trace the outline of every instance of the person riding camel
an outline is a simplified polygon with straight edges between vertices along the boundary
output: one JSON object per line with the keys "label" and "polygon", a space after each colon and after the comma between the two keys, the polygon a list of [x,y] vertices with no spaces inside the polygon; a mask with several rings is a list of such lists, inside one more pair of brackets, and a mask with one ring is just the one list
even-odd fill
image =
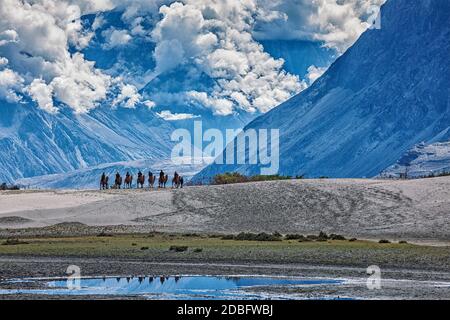
{"label": "person riding camel", "polygon": [[101,181],[104,182],[106,180],[106,176],[105,172],[103,172],[101,177]]}
{"label": "person riding camel", "polygon": [[160,180],[163,181],[165,176],[165,172],[164,174],[163,170],[161,170],[159,176],[160,176]]}
{"label": "person riding camel", "polygon": [[175,171],[174,175],[174,179],[177,180],[179,178],[179,174]]}
{"label": "person riding camel", "polygon": [[127,170],[126,177],[127,178],[131,177],[130,176],[130,174]]}
{"label": "person riding camel", "polygon": [[142,173],[140,170],[138,173],[138,179],[142,177]]}

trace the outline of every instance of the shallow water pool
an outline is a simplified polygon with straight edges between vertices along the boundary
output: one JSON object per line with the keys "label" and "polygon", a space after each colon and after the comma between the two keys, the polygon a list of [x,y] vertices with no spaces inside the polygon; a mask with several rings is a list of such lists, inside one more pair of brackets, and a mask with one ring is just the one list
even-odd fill
{"label": "shallow water pool", "polygon": [[[59,280],[44,281],[43,289],[20,289],[0,290],[0,294],[25,294],[48,295],[71,295],[94,296],[104,295],[109,296],[139,296],[149,299],[225,299],[292,299],[292,296],[274,293],[270,290],[265,291],[264,288],[273,287],[312,286],[330,286],[342,284],[343,280],[325,279],[305,279],[243,276],[239,277],[188,276],[177,276],[173,277],[135,277],[95,278],[81,279],[79,283]],[[74,289],[69,289],[68,284],[80,285]]]}

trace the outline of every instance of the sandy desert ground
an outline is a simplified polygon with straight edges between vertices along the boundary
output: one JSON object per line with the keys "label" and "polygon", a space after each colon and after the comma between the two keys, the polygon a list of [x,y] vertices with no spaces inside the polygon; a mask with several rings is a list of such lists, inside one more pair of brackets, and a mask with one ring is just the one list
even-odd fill
{"label": "sandy desert ground", "polygon": [[[313,278],[350,279],[348,285],[332,288],[282,288],[280,293],[301,298],[322,297],[353,297],[371,299],[450,299],[450,177],[430,179],[403,181],[381,180],[292,180],[218,186],[203,186],[160,190],[12,191],[0,193],[0,239],[15,238],[25,241],[16,245],[0,245],[0,289],[10,289],[30,285],[26,283],[9,283],[1,280],[25,277],[65,277],[67,265],[75,264],[81,267],[85,276],[105,276],[201,274],[206,275],[278,275]],[[313,242],[284,241],[267,242],[226,240],[217,235],[250,232],[317,234],[321,231],[359,238],[357,242],[341,241]],[[381,266],[383,274],[383,289],[376,291],[367,290],[365,283],[367,277],[366,268],[371,265]],[[0,299],[61,298],[57,296],[0,295]],[[170,250],[173,245],[190,248],[185,252],[177,253]],[[392,244],[378,244],[379,239],[389,239]],[[399,244],[398,240],[407,240],[408,244]]]}
{"label": "sandy desert ground", "polygon": [[47,227],[63,223],[75,222],[91,226],[114,226],[114,230],[125,232],[145,232],[149,231],[215,233],[262,232],[299,233],[306,234],[322,232],[342,234],[346,236],[373,239],[387,238],[395,240],[402,239],[413,241],[445,243],[450,242],[450,177],[404,181],[380,180],[300,180],[265,182],[219,186],[204,186],[149,191],[145,190],[71,191],[13,191],[0,193],[0,234],[4,234],[6,229],[34,228]]}

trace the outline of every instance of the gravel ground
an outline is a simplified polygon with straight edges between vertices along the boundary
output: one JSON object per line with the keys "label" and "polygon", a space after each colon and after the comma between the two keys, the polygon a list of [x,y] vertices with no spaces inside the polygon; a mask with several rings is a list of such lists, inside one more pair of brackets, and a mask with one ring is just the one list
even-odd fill
{"label": "gravel ground", "polygon": [[[32,258],[0,258],[0,265],[4,276],[10,275],[28,277],[66,277],[65,271],[68,265],[75,264],[81,267],[83,276],[94,276],[98,277],[109,276],[120,277],[194,275],[244,275],[287,276],[311,278],[344,279],[348,281],[345,285],[335,286],[293,287],[262,287],[254,290],[280,294],[286,296],[294,296],[302,298],[347,297],[362,299],[450,299],[450,272],[435,272],[412,270],[382,269],[381,290],[369,290],[366,285],[368,276],[365,268],[351,267],[326,267],[306,265],[280,264],[263,264],[191,263],[173,262],[159,263],[148,261],[137,260],[69,258]],[[58,296],[0,295],[0,299],[58,299],[62,298],[79,299],[103,299],[107,298],[134,299],[143,297],[113,297],[97,296],[75,297]],[[42,288],[42,282],[21,283],[21,288]],[[0,289],[17,288],[17,284],[2,283]]]}

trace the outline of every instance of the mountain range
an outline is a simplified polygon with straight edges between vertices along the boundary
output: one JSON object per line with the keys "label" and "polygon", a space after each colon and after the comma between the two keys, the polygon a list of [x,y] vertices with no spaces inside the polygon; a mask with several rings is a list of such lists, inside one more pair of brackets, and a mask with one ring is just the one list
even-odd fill
{"label": "mountain range", "polygon": [[[151,109],[143,104],[139,104],[134,108],[112,107],[110,101],[105,101],[98,107],[85,114],[76,114],[67,106],[57,102],[59,112],[55,114],[48,113],[38,108],[35,102],[24,97],[19,103],[11,103],[0,99],[0,182],[12,183],[25,178],[40,177],[46,181],[42,176],[68,174],[80,170],[96,172],[97,168],[103,164],[125,163],[139,160],[148,165],[169,159],[173,144],[170,140],[171,133],[177,128],[191,128],[193,119],[167,121],[158,114],[165,109],[175,113],[186,113],[200,116],[205,128],[241,128],[258,115],[245,112],[238,112],[228,116],[215,116],[210,109],[200,103],[190,104],[162,99],[162,102]],[[136,36],[129,45],[109,48],[104,34],[111,28],[126,28],[121,19],[123,12],[115,10],[102,14],[102,26],[95,30],[95,35],[87,47],[82,50],[87,60],[96,62],[94,66],[113,76],[119,76],[128,80],[145,81],[139,88],[139,94],[148,97],[163,93],[169,94],[190,90],[210,92],[216,83],[203,73],[198,80],[186,80],[186,73],[182,66],[152,78],[146,83],[146,75],[156,67],[152,54],[156,44]],[[306,74],[308,65],[327,66],[334,58],[332,50],[322,49],[320,45],[301,41],[287,41],[275,44],[268,41],[264,44],[279,57],[286,57],[286,65],[290,71],[297,72],[301,77]],[[81,18],[87,28],[94,23],[97,15],[87,15]],[[112,166],[121,169],[122,165]],[[62,181],[58,186],[66,185]]]}
{"label": "mountain range", "polygon": [[[407,151],[420,142],[428,144],[450,140],[450,26],[449,22],[450,2],[445,0],[425,1],[390,0],[381,7],[381,28],[367,30],[352,47],[334,62],[324,75],[306,90],[274,109],[251,122],[245,129],[280,129],[280,174],[293,176],[302,175],[309,177],[373,177],[399,160]],[[213,164],[198,174],[193,180],[200,181],[219,173],[236,171],[248,175],[260,174],[261,165],[221,165]]]}
{"label": "mountain range", "polygon": [[61,108],[59,114],[50,114],[32,106],[28,103],[20,104],[11,104],[2,102],[0,122],[0,181],[11,183],[20,178],[67,172],[104,163],[130,160],[151,159],[165,159],[169,157],[172,146],[170,138],[173,128],[170,123],[158,117],[151,111],[142,106],[134,109],[119,108],[113,109],[108,106],[103,106],[96,109],[87,114],[76,114],[67,108]]}

